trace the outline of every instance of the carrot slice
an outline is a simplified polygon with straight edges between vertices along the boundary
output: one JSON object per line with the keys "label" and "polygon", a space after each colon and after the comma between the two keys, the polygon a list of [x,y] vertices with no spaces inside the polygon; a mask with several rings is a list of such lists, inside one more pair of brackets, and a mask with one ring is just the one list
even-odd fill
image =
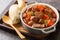
{"label": "carrot slice", "polygon": [[44,11],[42,10],[44,10],[44,6],[43,5],[39,5],[37,6],[38,10]]}
{"label": "carrot slice", "polygon": [[30,19],[31,18],[31,14],[27,13],[27,18]]}
{"label": "carrot slice", "polygon": [[49,16],[46,14],[44,14],[44,18],[47,19],[49,19]]}
{"label": "carrot slice", "polygon": [[54,22],[52,20],[48,20],[48,24],[46,25],[50,26],[54,24]]}

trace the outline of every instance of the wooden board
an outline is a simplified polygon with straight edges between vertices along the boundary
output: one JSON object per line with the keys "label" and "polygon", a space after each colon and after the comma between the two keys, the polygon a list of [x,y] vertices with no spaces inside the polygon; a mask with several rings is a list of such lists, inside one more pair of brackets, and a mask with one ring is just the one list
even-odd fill
{"label": "wooden board", "polygon": [[[29,33],[22,25],[21,21],[20,23],[16,24],[13,25],[16,27],[19,31],[20,29],[20,32],[30,37],[34,37],[39,39],[42,38],[46,37],[50,34],[42,34],[38,35]],[[11,27],[11,26],[7,24],[5,24],[2,20],[1,18],[0,23],[0,25],[7,28],[11,30],[15,30],[12,28]],[[9,16],[8,13],[10,12],[8,12],[4,15]]]}
{"label": "wooden board", "polygon": [[[22,25],[21,22],[17,24],[14,24],[15,27],[19,30],[20,30],[20,32],[30,37],[34,37],[39,39],[42,38],[47,37],[49,35],[47,34],[39,34],[41,35],[33,34],[29,33]],[[4,23],[4,22],[1,24],[6,26],[5,27],[9,29],[13,30],[15,29],[11,28],[11,26]]]}

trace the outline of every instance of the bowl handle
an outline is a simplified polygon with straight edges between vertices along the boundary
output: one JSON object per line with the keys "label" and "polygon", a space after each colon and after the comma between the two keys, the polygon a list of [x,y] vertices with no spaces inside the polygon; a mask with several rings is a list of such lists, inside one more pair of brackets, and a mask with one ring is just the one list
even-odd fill
{"label": "bowl handle", "polygon": [[46,29],[42,29],[42,32],[46,34],[50,33],[56,30],[56,27],[52,27],[54,28]]}

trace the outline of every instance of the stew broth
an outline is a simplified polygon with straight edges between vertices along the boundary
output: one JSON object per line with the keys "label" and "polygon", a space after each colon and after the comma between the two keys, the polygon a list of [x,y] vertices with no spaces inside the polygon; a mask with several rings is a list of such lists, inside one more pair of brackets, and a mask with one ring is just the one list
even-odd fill
{"label": "stew broth", "polygon": [[25,10],[25,11],[22,16],[24,22],[28,25],[34,28],[43,28],[52,26],[56,21],[57,18],[55,12],[49,7],[45,5],[35,5],[30,8]]}

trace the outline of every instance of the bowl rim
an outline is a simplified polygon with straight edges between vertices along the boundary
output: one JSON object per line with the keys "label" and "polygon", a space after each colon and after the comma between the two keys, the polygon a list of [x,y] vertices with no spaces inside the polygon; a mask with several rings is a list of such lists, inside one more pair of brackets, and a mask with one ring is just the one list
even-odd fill
{"label": "bowl rim", "polygon": [[[46,30],[44,29],[49,29],[56,26],[56,25],[59,20],[59,14],[56,8],[50,5],[51,4],[43,3],[33,3],[35,4],[26,5],[22,10],[20,16],[20,18],[22,22],[23,23],[28,27],[32,29],[39,30],[44,30],[42,29]],[[56,13],[57,19],[55,23],[51,26],[46,28],[33,28],[25,23],[22,18],[22,15],[24,11],[28,8],[33,6],[34,5],[39,5],[37,4],[41,5],[45,5],[49,7]]]}

